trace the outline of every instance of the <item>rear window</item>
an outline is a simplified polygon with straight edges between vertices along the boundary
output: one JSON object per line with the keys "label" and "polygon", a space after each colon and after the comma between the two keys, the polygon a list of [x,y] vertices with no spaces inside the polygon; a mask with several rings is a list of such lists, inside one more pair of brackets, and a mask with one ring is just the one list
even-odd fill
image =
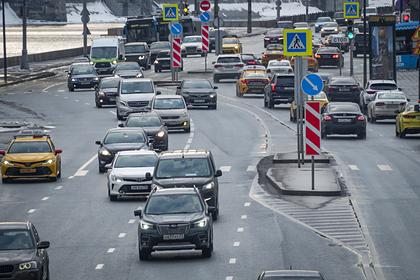
{"label": "rear window", "polygon": [[239,57],[220,57],[219,59],[218,57],[217,63],[240,63],[241,61]]}
{"label": "rear window", "polygon": [[338,54],[339,52],[338,48],[319,48],[317,52],[319,54]]}
{"label": "rear window", "polygon": [[359,106],[356,104],[333,104],[335,105],[330,105],[328,111],[331,113],[350,112],[358,113],[360,110]]}
{"label": "rear window", "polygon": [[381,99],[387,99],[402,100],[406,100],[405,95],[396,93],[378,93],[378,97],[376,98]]}
{"label": "rear window", "polygon": [[148,81],[144,81],[138,80],[140,81],[126,81],[122,82],[121,91],[122,94],[131,94],[150,93],[154,93],[153,83]]}
{"label": "rear window", "polygon": [[395,84],[385,83],[375,83],[370,86],[371,89],[376,90],[393,90],[397,89],[397,86]]}
{"label": "rear window", "polygon": [[100,84],[100,88],[117,88],[120,80],[118,79],[102,79]]}
{"label": "rear window", "polygon": [[281,85],[284,86],[288,85],[286,86],[292,86],[293,88],[294,84],[294,77],[292,76],[288,77],[290,76],[280,76],[278,77],[277,78],[276,84],[277,86]]}
{"label": "rear window", "polygon": [[267,77],[266,73],[264,72],[244,72],[244,75],[242,75],[246,78],[259,78],[263,79]]}
{"label": "rear window", "polygon": [[331,85],[357,85],[357,83],[354,79],[350,78],[332,78],[330,84]]}

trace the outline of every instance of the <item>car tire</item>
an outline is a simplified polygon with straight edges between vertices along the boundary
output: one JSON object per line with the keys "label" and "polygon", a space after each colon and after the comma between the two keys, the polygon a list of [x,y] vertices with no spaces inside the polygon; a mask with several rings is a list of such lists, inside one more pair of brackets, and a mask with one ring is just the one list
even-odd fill
{"label": "car tire", "polygon": [[400,131],[399,136],[401,138],[405,138],[406,134],[404,131]]}
{"label": "car tire", "polygon": [[116,195],[111,194],[110,189],[109,191],[109,186],[108,189],[108,194],[109,200],[113,202],[118,200],[118,196]]}
{"label": "car tire", "polygon": [[398,130],[398,126],[396,123],[395,130],[395,136],[398,137],[399,137],[400,134]]}
{"label": "car tire", "polygon": [[372,123],[376,123],[377,119],[376,117],[372,116],[371,117],[371,121]]}
{"label": "car tire", "polygon": [[366,139],[366,131],[364,131],[360,133],[358,135],[359,140],[360,139]]}
{"label": "car tire", "polygon": [[74,87],[68,87],[69,91],[72,92],[74,91]]}
{"label": "car tire", "polygon": [[190,133],[191,129],[191,127],[187,127],[189,128],[184,129],[185,132]]}
{"label": "car tire", "polygon": [[60,179],[61,177],[61,173],[62,171],[61,166],[61,162],[58,167],[59,172],[58,173],[56,177],[58,178],[56,179]]}
{"label": "car tire", "polygon": [[203,248],[202,251],[202,256],[206,258],[211,258],[213,251],[213,240],[211,240],[208,248]]}
{"label": "car tire", "polygon": [[217,108],[217,104],[215,104],[208,107],[211,109],[216,110]]}
{"label": "car tire", "polygon": [[118,109],[116,113],[117,116],[117,120],[122,121],[125,119],[120,115]]}
{"label": "car tire", "polygon": [[99,165],[99,169],[98,167],[99,173],[105,173],[106,172],[106,168],[103,166]]}
{"label": "car tire", "polygon": [[326,134],[325,130],[321,130],[321,139],[326,139],[327,137],[327,132]]}
{"label": "car tire", "polygon": [[2,184],[5,184],[10,183],[10,179],[8,178],[2,178]]}
{"label": "car tire", "polygon": [[150,250],[146,249],[141,249],[139,246],[139,260],[142,261],[148,260],[151,253]]}

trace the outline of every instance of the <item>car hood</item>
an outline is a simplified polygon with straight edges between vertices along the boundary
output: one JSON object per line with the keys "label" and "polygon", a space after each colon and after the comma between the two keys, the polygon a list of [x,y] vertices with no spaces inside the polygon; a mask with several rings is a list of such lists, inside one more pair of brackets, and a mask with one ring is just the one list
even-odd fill
{"label": "car hood", "polygon": [[204,185],[212,181],[212,178],[208,177],[188,177],[186,178],[177,178],[159,179],[157,178],[152,181],[155,183],[163,187],[194,187],[200,188]]}
{"label": "car hood", "polygon": [[4,159],[6,159],[10,161],[23,162],[35,162],[48,160],[52,158],[53,158],[54,154],[52,153],[44,153],[40,154],[36,153],[23,153],[21,154],[7,154]]}
{"label": "car hood", "polygon": [[204,217],[203,213],[199,212],[201,213],[181,214],[161,215],[147,215],[146,213],[144,219],[148,221],[156,224],[177,223],[189,223],[204,218]]}
{"label": "car hood", "polygon": [[0,251],[0,263],[2,264],[6,263],[15,264],[30,261],[35,259],[36,254],[34,249],[30,249],[32,250],[12,250]]}
{"label": "car hood", "polygon": [[189,93],[196,94],[211,94],[215,93],[214,89],[184,89],[182,92],[182,94],[191,94]]}
{"label": "car hood", "polygon": [[144,143],[117,143],[113,144],[105,144],[104,147],[108,150],[114,153],[121,151],[130,150],[138,150],[142,149],[147,148],[147,145]]}
{"label": "car hood", "polygon": [[239,45],[237,44],[223,44],[223,48],[232,48],[239,47]]}
{"label": "car hood", "polygon": [[151,101],[155,95],[154,93],[143,93],[139,94],[125,94],[119,95],[120,99],[126,101]]}
{"label": "car hood", "polygon": [[159,127],[142,127],[146,134],[148,135],[155,136],[158,132],[162,130],[164,128],[161,126]]}
{"label": "car hood", "polygon": [[142,177],[144,178],[146,173],[148,172],[152,174],[153,174],[154,168],[155,167],[138,167],[134,168],[113,168],[111,172],[111,174],[116,176],[123,177],[131,177],[135,178]]}
{"label": "car hood", "polygon": [[124,75],[131,76],[140,74],[140,72],[136,70],[122,70],[124,71],[120,71],[116,72],[116,75],[121,76],[126,76]]}
{"label": "car hood", "polygon": [[96,75],[90,74],[84,74],[82,75],[72,75],[71,78],[74,78],[78,79],[83,78],[92,78],[92,79],[97,77]]}
{"label": "car hood", "polygon": [[201,45],[201,42],[193,42],[189,43],[184,43],[183,42],[182,47],[201,47],[202,43]]}
{"label": "car hood", "polygon": [[178,116],[182,115],[182,114],[187,112],[187,110],[185,109],[174,109],[162,110],[152,109],[161,116]]}

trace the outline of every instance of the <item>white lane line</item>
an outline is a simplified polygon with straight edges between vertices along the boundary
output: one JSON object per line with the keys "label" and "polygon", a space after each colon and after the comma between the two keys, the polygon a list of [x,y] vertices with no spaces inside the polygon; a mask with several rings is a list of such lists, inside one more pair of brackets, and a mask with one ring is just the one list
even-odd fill
{"label": "white lane line", "polygon": [[49,86],[43,89],[42,88],[42,92],[46,92],[51,88],[65,83],[60,82],[62,83],[57,83]]}
{"label": "white lane line", "polygon": [[112,111],[109,111],[111,114],[116,115],[116,112]]}
{"label": "white lane line", "polygon": [[226,276],[225,280],[233,280],[233,276]]}
{"label": "white lane line", "polygon": [[380,169],[378,170],[385,171],[392,171],[392,168],[388,165],[378,165],[376,166]]}
{"label": "white lane line", "polygon": [[63,186],[59,186],[55,187],[55,190],[59,190],[63,188]]}
{"label": "white lane line", "polygon": [[86,176],[88,172],[88,170],[79,170],[73,175],[78,177],[85,176]]}
{"label": "white lane line", "polygon": [[8,95],[15,95],[17,93],[11,92],[9,92]]}
{"label": "white lane line", "polygon": [[69,176],[68,179],[73,179],[75,177],[73,176]]}
{"label": "white lane line", "polygon": [[245,202],[244,205],[244,207],[249,207],[251,203],[249,202]]}
{"label": "white lane line", "polygon": [[193,139],[191,138],[190,137],[187,141],[188,144],[191,144]]}
{"label": "white lane line", "polygon": [[107,253],[114,253],[115,249],[116,248],[109,248],[107,251]]}
{"label": "white lane line", "polygon": [[78,102],[81,100],[76,99],[73,101]]}
{"label": "white lane line", "polygon": [[243,232],[244,230],[244,228],[242,227],[238,227],[237,230],[237,232]]}
{"label": "white lane line", "polygon": [[120,233],[118,236],[118,238],[124,238],[126,235],[126,233]]}
{"label": "white lane line", "polygon": [[187,142],[183,149],[186,150],[190,149],[190,147],[194,137],[194,124],[192,118],[190,121],[190,131],[189,136],[187,140]]}
{"label": "white lane line", "polygon": [[[96,154],[94,155],[78,169],[73,176],[84,176],[86,175],[88,171],[84,169],[97,158],[97,155]],[[83,175],[80,175],[81,174],[85,173],[83,172],[87,172]],[[79,175],[77,175],[78,173]]]}
{"label": "white lane line", "polygon": [[70,97],[65,96],[64,99],[68,99]]}
{"label": "white lane line", "polygon": [[45,197],[44,197],[40,200],[45,201],[49,199],[49,197],[47,196]]}
{"label": "white lane line", "polygon": [[86,105],[90,105],[90,103],[86,102],[87,103],[83,103]]}
{"label": "white lane line", "polygon": [[220,169],[222,172],[230,172],[231,168],[231,166],[221,166]]}
{"label": "white lane line", "polygon": [[31,209],[26,212],[30,214],[35,212],[37,210],[35,209]]}
{"label": "white lane line", "polygon": [[58,92],[65,92],[65,90],[63,89],[59,89]]}
{"label": "white lane line", "polygon": [[240,246],[240,242],[238,241],[237,241],[233,243],[234,248],[235,247],[239,247]]}
{"label": "white lane line", "polygon": [[135,219],[131,219],[127,222],[130,224],[134,224],[135,223]]}
{"label": "white lane line", "polygon": [[95,268],[95,270],[99,270],[103,269],[104,265],[105,264],[97,264]]}
{"label": "white lane line", "polygon": [[242,215],[241,218],[242,219],[244,220],[247,219],[247,215]]}
{"label": "white lane line", "polygon": [[236,258],[230,258],[229,260],[229,264],[236,264]]}
{"label": "white lane line", "polygon": [[190,147],[190,145],[188,144],[186,144],[183,149],[186,150],[188,150]]}
{"label": "white lane line", "polygon": [[359,171],[360,170],[357,165],[349,165],[347,166],[351,169],[349,170],[355,171]]}
{"label": "white lane line", "polygon": [[256,166],[250,165],[249,167],[248,165],[247,172],[255,172],[256,170]]}

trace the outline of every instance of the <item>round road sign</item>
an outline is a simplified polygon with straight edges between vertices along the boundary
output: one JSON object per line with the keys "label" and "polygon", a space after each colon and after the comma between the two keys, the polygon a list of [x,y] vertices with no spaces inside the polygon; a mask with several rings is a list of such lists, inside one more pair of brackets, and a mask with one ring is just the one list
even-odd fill
{"label": "round road sign", "polygon": [[210,1],[206,0],[204,0],[200,2],[200,9],[204,11],[208,11],[211,7],[211,5]]}

